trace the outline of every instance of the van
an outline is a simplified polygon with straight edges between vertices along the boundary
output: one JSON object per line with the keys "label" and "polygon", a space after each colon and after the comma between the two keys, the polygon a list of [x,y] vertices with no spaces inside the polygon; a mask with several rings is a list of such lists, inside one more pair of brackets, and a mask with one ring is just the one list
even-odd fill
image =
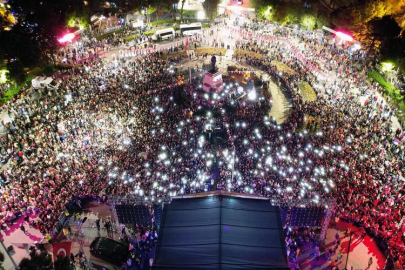
{"label": "van", "polygon": [[59,85],[59,83],[52,79],[54,78],[50,77],[44,77],[38,76],[31,80],[32,86],[35,89],[39,89],[47,87],[53,89],[57,89]]}
{"label": "van", "polygon": [[90,245],[90,251],[91,255],[116,265],[120,266],[125,263],[127,259],[130,254],[128,248],[130,247],[126,244],[104,237],[96,237]]}
{"label": "van", "polygon": [[167,28],[165,29],[157,30],[153,36],[152,35],[152,40],[157,41],[170,39],[174,39],[175,35],[175,30],[172,28]]}

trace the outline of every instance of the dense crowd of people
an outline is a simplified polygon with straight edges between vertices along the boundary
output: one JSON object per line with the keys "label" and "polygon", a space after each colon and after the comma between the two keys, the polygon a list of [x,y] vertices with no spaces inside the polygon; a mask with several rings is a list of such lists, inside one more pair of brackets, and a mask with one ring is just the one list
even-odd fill
{"label": "dense crowd of people", "polygon": [[[48,91],[39,98],[34,92],[25,92],[24,97],[4,106],[13,122],[2,124],[6,133],[2,140],[2,148],[11,158],[8,169],[2,171],[0,188],[1,226],[6,226],[27,211],[37,212],[40,219],[38,226],[43,233],[51,232],[72,197],[134,194],[146,201],[159,203],[172,196],[189,193],[202,192],[218,187],[228,190],[270,197],[286,204],[299,200],[322,206],[325,198],[337,198],[337,215],[367,228],[376,236],[384,240],[399,269],[405,264],[404,226],[401,222],[404,215],[404,189],[402,182],[404,135],[401,129],[393,130],[392,119],[395,110],[373,92],[364,77],[363,70],[352,67],[359,64],[364,69],[369,68],[363,54],[338,44],[306,38],[305,34],[300,34],[303,45],[299,47],[286,42],[291,34],[281,31],[273,39],[264,39],[249,43],[240,42],[242,49],[261,53],[264,58],[256,59],[247,56],[236,60],[258,67],[270,75],[292,101],[292,109],[287,120],[282,124],[269,117],[266,110],[271,103],[260,89],[254,89],[252,82],[243,90],[234,82],[228,81],[222,94],[205,94],[201,89],[202,74],[195,73],[191,85],[183,85],[184,79],[173,71],[171,64],[161,59],[154,53],[144,54],[141,58],[134,55],[117,55],[113,60],[103,61],[92,49],[81,66],[58,75],[61,81],[58,91]],[[306,101],[298,87],[300,81],[307,81],[313,85],[318,95],[316,101]],[[332,80],[328,81],[312,70],[297,57],[298,52]],[[294,72],[279,74],[276,66],[271,63],[275,60],[289,66]],[[66,50],[60,57],[78,52]],[[215,129],[221,130],[220,134],[221,140],[216,137]]]}

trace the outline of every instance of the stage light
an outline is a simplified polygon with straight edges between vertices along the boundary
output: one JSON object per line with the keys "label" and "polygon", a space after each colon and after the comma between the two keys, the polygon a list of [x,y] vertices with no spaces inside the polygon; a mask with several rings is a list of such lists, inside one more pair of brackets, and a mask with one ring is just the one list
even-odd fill
{"label": "stage light", "polygon": [[352,42],[353,40],[353,38],[351,36],[341,32],[336,32],[336,36],[337,36],[343,40],[344,41],[348,41]]}
{"label": "stage light", "polygon": [[73,42],[71,41],[75,38],[75,34],[73,33],[69,33],[65,35],[60,39],[58,40],[60,43]]}

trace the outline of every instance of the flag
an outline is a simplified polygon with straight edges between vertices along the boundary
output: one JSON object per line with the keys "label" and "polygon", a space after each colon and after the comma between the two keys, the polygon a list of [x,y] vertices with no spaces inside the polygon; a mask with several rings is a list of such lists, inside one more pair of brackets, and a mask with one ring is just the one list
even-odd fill
{"label": "flag", "polygon": [[185,49],[185,53],[187,54],[188,41],[188,37],[187,37]]}
{"label": "flag", "polygon": [[67,256],[69,256],[71,251],[71,242],[61,242],[57,243],[53,243],[52,245],[53,249],[53,258],[55,262],[56,260],[58,255]]}

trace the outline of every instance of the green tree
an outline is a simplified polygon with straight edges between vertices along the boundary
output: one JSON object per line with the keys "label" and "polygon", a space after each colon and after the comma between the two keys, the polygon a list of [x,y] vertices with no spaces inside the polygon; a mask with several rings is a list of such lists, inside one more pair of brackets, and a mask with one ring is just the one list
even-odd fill
{"label": "green tree", "polygon": [[313,30],[315,28],[316,24],[316,20],[315,16],[309,14],[305,14],[305,15],[301,17],[301,26],[306,29],[309,30]]}
{"label": "green tree", "polygon": [[183,11],[184,5],[186,1],[187,0],[181,0],[181,4],[180,17],[181,15],[180,20],[183,20]]}
{"label": "green tree", "polygon": [[8,72],[6,75],[7,76],[7,80],[10,81],[14,82],[16,84],[20,84],[25,82],[27,77],[27,74],[24,69],[24,65],[19,60],[15,60],[15,61],[10,62],[6,65]]}
{"label": "green tree", "polygon": [[316,26],[315,24],[316,29],[322,29],[323,26],[325,26],[329,27],[330,25],[330,21],[329,17],[324,14],[318,14],[316,18]]}
{"label": "green tree", "polygon": [[25,258],[20,262],[19,266],[19,270],[48,270],[53,269],[53,265],[52,258],[49,254],[44,252],[44,253],[32,255],[30,259],[26,258]]}
{"label": "green tree", "polygon": [[286,6],[286,15],[282,24],[292,24],[299,23],[301,19],[301,17],[303,13],[303,9],[301,5],[300,4],[296,4],[290,3]]}
{"label": "green tree", "polygon": [[217,14],[218,6],[220,2],[220,0],[205,0],[203,3],[203,7],[207,18],[208,18],[209,21],[213,21],[216,18]]}
{"label": "green tree", "polygon": [[250,0],[250,3],[251,7],[255,9],[257,14],[258,18],[269,20],[273,19],[272,18],[272,15],[274,15],[274,11],[276,10],[278,4],[277,0]]}

